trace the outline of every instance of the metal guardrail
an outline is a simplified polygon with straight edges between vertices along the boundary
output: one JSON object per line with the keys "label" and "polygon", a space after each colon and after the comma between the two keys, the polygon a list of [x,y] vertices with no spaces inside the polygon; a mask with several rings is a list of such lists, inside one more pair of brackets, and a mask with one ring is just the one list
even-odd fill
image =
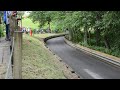
{"label": "metal guardrail", "polygon": [[10,56],[9,62],[7,66],[7,71],[5,77],[5,79],[13,79],[13,73],[12,62],[13,58],[14,46],[14,38],[13,36],[12,44],[12,48]]}

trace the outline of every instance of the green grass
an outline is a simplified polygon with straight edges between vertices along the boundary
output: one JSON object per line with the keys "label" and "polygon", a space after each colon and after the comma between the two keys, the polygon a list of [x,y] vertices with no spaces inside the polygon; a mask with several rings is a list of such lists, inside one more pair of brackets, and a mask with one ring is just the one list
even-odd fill
{"label": "green grass", "polygon": [[[62,70],[64,70],[60,67],[62,67],[60,63],[58,61],[50,52],[50,51],[47,50],[44,45],[43,42],[39,41],[38,39],[31,37],[28,35],[24,34],[23,37],[23,47],[22,54],[23,52],[22,65],[22,78],[25,79],[65,79],[66,77],[64,75]],[[43,37],[46,37],[46,35],[43,35]]]}
{"label": "green grass", "polygon": [[27,28],[28,27],[34,29],[38,29],[39,28],[38,25],[40,24],[36,23],[34,24],[30,18],[25,18],[23,19],[22,20],[22,26]]}
{"label": "green grass", "polygon": [[0,37],[4,37],[5,36],[5,32],[3,31],[5,27],[2,23],[0,26]]}

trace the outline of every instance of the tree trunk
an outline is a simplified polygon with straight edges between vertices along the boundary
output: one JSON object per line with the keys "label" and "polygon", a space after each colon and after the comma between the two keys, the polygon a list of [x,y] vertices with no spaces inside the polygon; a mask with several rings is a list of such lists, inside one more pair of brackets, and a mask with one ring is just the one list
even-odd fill
{"label": "tree trunk", "polygon": [[71,41],[75,40],[74,39],[74,33],[72,28],[71,30]]}
{"label": "tree trunk", "polygon": [[108,40],[106,36],[104,36],[104,41],[106,48],[110,49],[111,48]]}
{"label": "tree trunk", "polygon": [[[99,46],[100,44],[100,29],[98,29],[98,27],[95,28],[96,32],[96,46]],[[97,14],[96,19],[96,21],[100,21],[102,18],[102,16],[100,12],[95,13]]]}
{"label": "tree trunk", "polygon": [[76,42],[76,35],[75,28],[73,28],[73,42]]}
{"label": "tree trunk", "polygon": [[99,46],[100,44],[100,29],[97,28],[96,31],[96,46]]}
{"label": "tree trunk", "polygon": [[73,39],[72,38],[72,33],[70,28],[69,30],[69,40]]}
{"label": "tree trunk", "polygon": [[49,25],[48,28],[51,34],[50,23],[49,21],[48,24]]}
{"label": "tree trunk", "polygon": [[89,31],[88,35],[89,33],[89,46],[91,43],[91,37],[90,36],[91,32]]}
{"label": "tree trunk", "polygon": [[87,27],[84,27],[84,44],[87,45],[87,40],[88,42],[87,37]]}

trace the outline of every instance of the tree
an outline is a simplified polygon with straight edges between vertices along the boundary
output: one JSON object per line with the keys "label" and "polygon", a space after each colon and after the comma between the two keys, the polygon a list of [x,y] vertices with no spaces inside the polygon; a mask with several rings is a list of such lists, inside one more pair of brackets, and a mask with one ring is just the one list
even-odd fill
{"label": "tree", "polygon": [[50,22],[51,24],[52,19],[54,16],[54,11],[33,11],[31,12],[29,17],[32,18],[33,22],[37,22],[35,21],[39,22],[39,27],[43,27],[47,22],[48,24],[48,28],[51,32],[50,26]]}
{"label": "tree", "polygon": [[58,29],[62,31],[64,29],[68,29],[69,31],[70,40],[74,42],[77,42],[84,43],[84,45],[89,45],[94,47],[95,46],[100,47],[104,47],[108,49],[109,50],[118,50],[116,51],[120,52],[120,29],[119,31],[120,25],[120,11],[33,11],[31,14],[31,18],[32,18],[34,22],[38,21],[40,25],[40,26],[44,26],[47,22],[50,30],[51,23],[53,26],[54,24],[55,29]]}
{"label": "tree", "polygon": [[17,11],[17,13],[19,16],[23,16],[25,12],[26,11]]}

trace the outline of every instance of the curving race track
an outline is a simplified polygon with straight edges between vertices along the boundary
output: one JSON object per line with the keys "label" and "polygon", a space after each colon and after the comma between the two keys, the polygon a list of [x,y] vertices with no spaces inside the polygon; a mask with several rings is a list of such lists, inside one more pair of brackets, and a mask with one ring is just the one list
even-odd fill
{"label": "curving race track", "polygon": [[59,37],[51,39],[46,42],[47,45],[51,50],[53,52],[57,55],[67,64],[71,67],[72,67],[75,72],[81,77],[84,79],[120,79],[120,69],[109,64],[104,62],[97,58],[84,53],[81,51],[77,50],[74,48],[66,44],[64,40],[64,37]]}

